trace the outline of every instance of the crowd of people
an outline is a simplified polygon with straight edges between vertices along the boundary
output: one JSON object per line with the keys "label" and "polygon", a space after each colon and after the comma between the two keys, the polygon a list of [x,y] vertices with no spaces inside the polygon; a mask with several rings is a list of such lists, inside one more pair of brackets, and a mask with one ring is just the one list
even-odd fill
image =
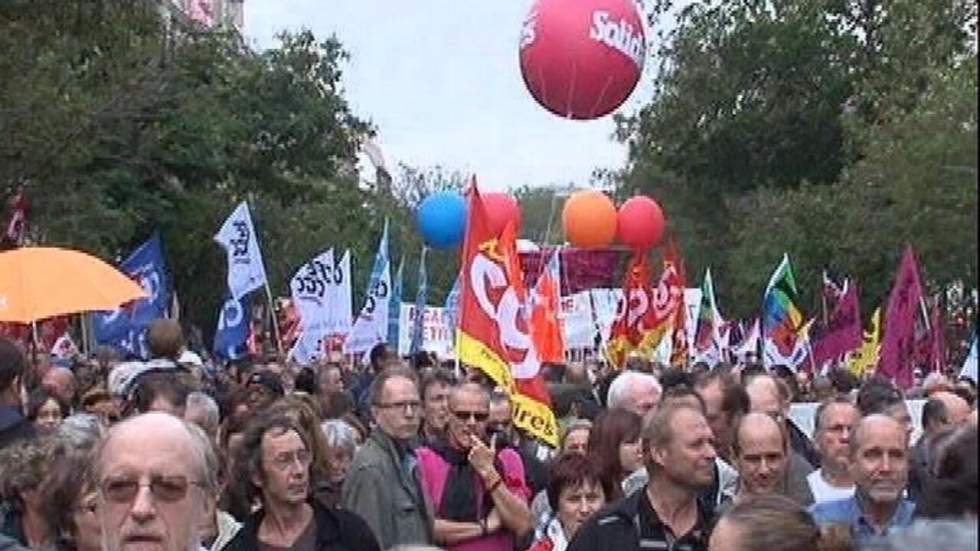
{"label": "crowd of people", "polygon": [[[975,385],[931,375],[914,394],[926,400],[921,416],[922,435],[914,442],[908,396],[886,381],[871,377],[864,381],[836,372],[812,380],[781,368],[723,364],[676,370],[634,358],[619,372],[595,361],[545,365],[544,372],[562,437],[554,449],[514,426],[512,398],[476,368],[440,365],[429,357],[399,358],[378,344],[362,363],[338,355],[302,369],[274,356],[218,366],[187,350],[178,323],[159,319],[149,328],[150,361],[123,361],[107,350],[67,363],[0,339],[0,550],[321,550],[444,549],[452,551],[707,551],[920,550],[924,544],[943,551],[977,548],[977,424]],[[812,436],[797,426],[789,415],[792,402],[818,400]]]}

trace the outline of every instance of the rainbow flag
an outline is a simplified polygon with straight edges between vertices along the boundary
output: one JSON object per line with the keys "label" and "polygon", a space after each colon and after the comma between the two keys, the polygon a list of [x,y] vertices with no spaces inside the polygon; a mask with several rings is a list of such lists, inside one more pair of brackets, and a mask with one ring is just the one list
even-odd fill
{"label": "rainbow flag", "polygon": [[763,362],[766,367],[782,365],[795,369],[798,361],[798,339],[805,338],[803,314],[797,305],[798,301],[798,292],[788,254],[784,254],[782,261],[771,276],[764,295],[762,320],[763,354]]}

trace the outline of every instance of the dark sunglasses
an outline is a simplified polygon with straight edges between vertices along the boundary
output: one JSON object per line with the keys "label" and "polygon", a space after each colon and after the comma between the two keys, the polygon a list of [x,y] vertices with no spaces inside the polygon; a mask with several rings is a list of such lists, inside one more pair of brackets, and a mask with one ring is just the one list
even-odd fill
{"label": "dark sunglasses", "polygon": [[100,491],[107,501],[118,503],[131,503],[136,497],[141,487],[148,486],[153,497],[162,502],[171,503],[181,501],[186,496],[190,486],[203,486],[201,482],[189,481],[185,476],[167,476],[157,475],[150,478],[149,484],[144,484],[137,478],[106,478],[100,486]]}
{"label": "dark sunglasses", "polygon": [[471,419],[477,422],[486,422],[489,417],[489,412],[474,412],[460,411],[452,410],[453,415],[459,420],[464,422]]}

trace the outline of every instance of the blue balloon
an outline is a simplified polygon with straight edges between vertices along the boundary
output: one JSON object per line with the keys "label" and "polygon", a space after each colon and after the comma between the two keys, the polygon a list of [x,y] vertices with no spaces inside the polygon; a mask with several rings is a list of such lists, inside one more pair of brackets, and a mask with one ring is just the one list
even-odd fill
{"label": "blue balloon", "polygon": [[420,232],[428,245],[437,248],[446,248],[456,246],[462,241],[465,230],[466,218],[466,205],[463,197],[458,192],[443,191],[432,194],[422,201],[417,210],[417,222]]}

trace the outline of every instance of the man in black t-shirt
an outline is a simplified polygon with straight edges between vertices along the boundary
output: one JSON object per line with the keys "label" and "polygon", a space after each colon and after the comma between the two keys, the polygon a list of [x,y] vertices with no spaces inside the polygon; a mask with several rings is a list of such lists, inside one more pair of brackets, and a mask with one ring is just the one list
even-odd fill
{"label": "man in black t-shirt", "polygon": [[699,490],[712,483],[715,455],[711,430],[702,412],[692,406],[667,404],[656,412],[644,428],[642,437],[644,458],[650,481],[644,489],[611,504],[591,518],[577,533],[567,551],[630,551],[642,549],[666,549],[674,551],[706,551],[713,512],[698,499]]}

